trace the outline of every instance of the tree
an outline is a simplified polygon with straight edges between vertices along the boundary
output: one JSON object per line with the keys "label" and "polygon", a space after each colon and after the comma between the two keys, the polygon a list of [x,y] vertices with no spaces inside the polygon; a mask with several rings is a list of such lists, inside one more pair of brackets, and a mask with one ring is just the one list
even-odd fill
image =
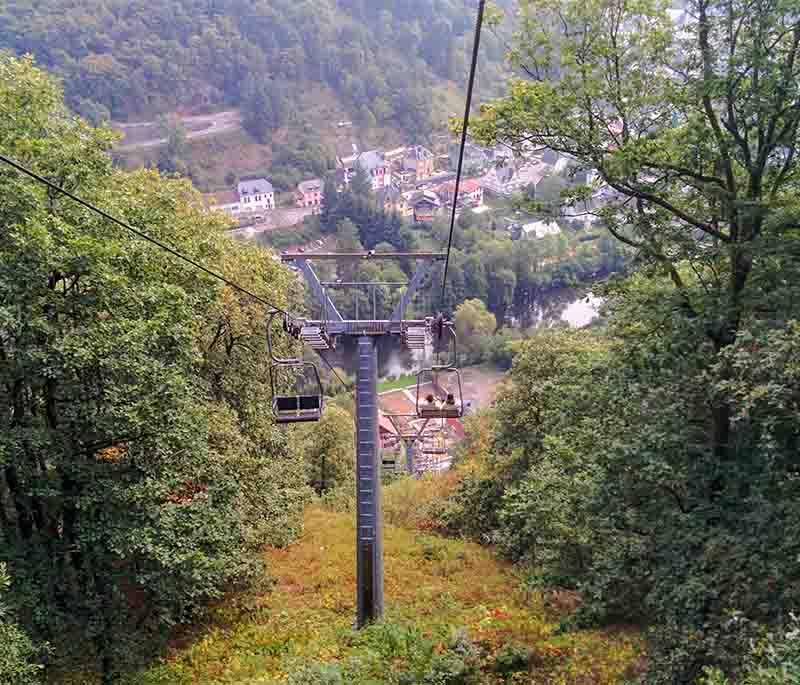
{"label": "tree", "polygon": [[[363,247],[359,239],[359,233],[357,228],[353,222],[349,219],[341,219],[337,225],[336,242],[337,252],[352,253],[363,251]],[[346,281],[352,281],[358,265],[354,262],[345,260],[338,265],[338,271],[340,278]]]}
{"label": "tree", "polygon": [[158,167],[160,171],[184,176],[188,174],[188,167],[185,161],[188,151],[188,142],[186,130],[180,120],[170,121],[163,117],[161,125],[162,133],[166,138],[166,143],[159,156]]}
{"label": "tree", "polygon": [[41,666],[34,662],[38,656],[37,651],[29,638],[17,625],[11,618],[10,609],[4,604],[4,596],[12,583],[4,564],[0,563],[0,643],[3,647],[0,651],[0,683],[6,683],[16,685],[36,685],[41,682],[39,676],[42,670]]}
{"label": "tree", "polygon": [[359,239],[359,233],[357,228],[353,222],[349,219],[343,219],[337,223],[336,237],[337,251],[344,252],[360,252],[364,250]]}
{"label": "tree", "polygon": [[487,302],[489,309],[496,316],[498,329],[503,323],[508,309],[512,303],[517,280],[515,272],[511,269],[507,268],[491,269],[487,274],[488,287],[487,298]]}
{"label": "tree", "polygon": [[334,174],[326,174],[324,181],[320,220],[323,231],[329,233],[335,230],[338,219],[337,212],[339,195]]}
{"label": "tree", "polygon": [[[260,550],[264,543],[285,544],[297,533],[308,492],[302,467],[290,458],[264,397],[269,395],[269,361],[251,351],[264,348],[263,310],[255,303],[89,212],[18,174],[3,170],[0,186],[0,288],[3,323],[0,334],[0,559],[13,562],[15,601],[32,637],[50,641],[59,656],[68,640],[95,657],[104,685],[116,682],[127,663],[145,656],[154,645],[146,638],[192,616],[229,589],[255,580],[263,573]],[[119,172],[108,157],[114,134],[79,122],[65,109],[58,86],[28,61],[0,56],[0,105],[11,114],[0,122],[0,147],[11,156],[100,205],[231,278],[287,307],[290,287],[284,270],[247,247],[224,238],[225,218],[201,212],[197,194],[186,181],[166,178],[153,171]]]}
{"label": "tree", "polygon": [[[593,620],[649,620],[650,683],[694,683],[704,663],[734,674],[741,667],[742,645],[730,638],[728,609],[734,608],[752,620],[772,625],[795,599],[794,532],[786,533],[797,514],[793,459],[800,429],[784,412],[795,411],[797,374],[788,360],[797,354],[797,275],[798,178],[797,155],[800,102],[797,75],[800,29],[795,6],[780,1],[692,0],[685,22],[676,27],[662,3],[608,0],[521,2],[522,37],[513,57],[531,78],[513,83],[509,98],[486,106],[472,133],[485,142],[502,140],[514,146],[545,146],[574,158],[580,168],[597,170],[599,187],[570,189],[573,201],[603,197],[602,221],[616,240],[638,254],[638,274],[607,286],[608,332],[615,342],[605,370],[597,369],[591,387],[576,392],[600,396],[608,418],[598,415],[596,446],[582,448],[597,467],[589,512],[594,541],[580,585],[591,601],[584,615]],[[574,250],[581,269],[591,268],[585,251]]]}
{"label": "tree", "polygon": [[[736,341],[748,308],[748,284],[756,271],[769,268],[763,258],[766,241],[779,237],[796,223],[795,200],[800,105],[795,71],[800,43],[800,30],[794,10],[780,0],[759,0],[756,22],[749,22],[753,8],[743,1],[696,0],[691,4],[697,21],[678,31],[660,3],[651,0],[631,6],[618,0],[548,0],[544,2],[522,0],[523,35],[513,58],[532,78],[513,82],[510,97],[486,106],[472,133],[485,142],[502,140],[510,144],[544,146],[572,156],[584,168],[595,168],[606,187],[620,198],[604,207],[604,222],[613,235],[668,274],[688,325],[700,328],[712,347],[711,360]],[[709,428],[714,452],[720,462],[732,457],[731,409],[721,404],[714,407]],[[677,265],[688,260],[706,287],[698,291]]]}
{"label": "tree", "polygon": [[350,179],[349,186],[350,192],[355,196],[361,198],[370,197],[372,190],[372,183],[368,174],[357,160],[354,166],[354,171]]}
{"label": "tree", "polygon": [[534,196],[536,204],[546,213],[552,215],[558,215],[562,201],[562,194],[568,186],[567,182],[559,175],[544,177],[535,188]]}
{"label": "tree", "polygon": [[487,349],[490,339],[496,328],[496,322],[494,317],[480,300],[470,299],[465,301],[456,308],[454,318],[454,324],[460,347],[466,351],[471,361],[477,362],[482,360]]}
{"label": "tree", "polygon": [[305,463],[308,484],[319,496],[335,489],[354,485],[355,464],[354,443],[354,423],[353,416],[343,408],[329,404],[321,420],[306,430],[302,438],[302,446],[298,451]]}
{"label": "tree", "polygon": [[285,123],[287,111],[286,99],[283,86],[277,81],[254,76],[250,74],[245,81],[243,88],[242,113],[244,128],[261,143],[267,143],[271,138],[273,131]]}

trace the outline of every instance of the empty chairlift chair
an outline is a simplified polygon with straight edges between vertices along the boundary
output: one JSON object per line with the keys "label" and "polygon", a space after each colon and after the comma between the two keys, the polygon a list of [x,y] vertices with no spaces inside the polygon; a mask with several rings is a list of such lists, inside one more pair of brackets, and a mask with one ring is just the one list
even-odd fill
{"label": "empty chairlift chair", "polygon": [[[274,353],[271,336],[271,326],[272,320],[277,312],[271,315],[267,328],[267,338],[269,351],[272,362],[270,366],[270,379],[273,399],[272,408],[276,423],[283,424],[304,422],[319,421],[322,415],[324,401],[322,385],[318,369],[315,364],[297,358],[277,358]],[[280,372],[285,371],[291,373],[310,369],[313,371],[312,385],[315,392],[296,393],[290,394],[277,392],[277,378]]]}
{"label": "empty chairlift chair", "polygon": [[[308,363],[314,370],[319,388],[319,394],[301,394],[295,395],[273,394],[273,411],[276,422],[280,424],[304,422],[319,421],[322,415],[323,403],[322,387],[315,364]],[[287,365],[279,365],[280,368],[287,368]]]}

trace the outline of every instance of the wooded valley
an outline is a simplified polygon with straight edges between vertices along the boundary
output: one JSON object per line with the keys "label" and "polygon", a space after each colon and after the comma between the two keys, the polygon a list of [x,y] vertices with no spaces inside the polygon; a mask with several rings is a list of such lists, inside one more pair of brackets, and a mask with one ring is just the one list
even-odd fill
{"label": "wooded valley", "polygon": [[[445,81],[463,83],[474,9],[454,0],[397,2],[382,0],[154,2],[12,0],[0,12],[0,182],[0,685],[147,685],[211,683],[317,685],[586,685],[792,685],[800,681],[800,242],[800,24],[794,4],[783,0],[690,0],[679,10],[655,0],[519,0],[500,4],[514,13],[514,37],[488,31],[482,79],[518,73],[477,107],[468,133],[476,145],[508,147],[522,155],[543,148],[568,157],[586,181],[560,178],[557,201],[523,189],[499,206],[559,221],[558,234],[519,240],[480,214],[464,208],[455,222],[406,220],[375,196],[362,170],[345,184],[327,174],[321,207],[297,231],[244,242],[225,234],[234,221],[207,209],[199,192],[181,175],[114,167],[115,134],[99,122],[185,108],[241,105],[256,135],[291,113],[292,92],[310,81],[325,82],[359,113],[422,135],[434,110],[430,89]],[[448,251],[448,278],[439,262],[409,313],[452,318],[464,364],[504,377],[487,402],[465,414],[450,468],[424,474],[384,471],[386,613],[362,630],[353,629],[357,490],[352,360],[347,349],[320,370],[324,409],[319,421],[280,427],[271,399],[306,381],[290,373],[271,384],[264,303],[311,316],[319,305],[274,252],[283,238],[296,250]],[[527,321],[524,316],[553,290],[571,285],[603,299],[600,316],[584,329]],[[365,257],[319,266],[321,281],[407,282],[411,260],[382,261]],[[391,312],[403,291],[381,284],[368,296],[331,295],[337,307]],[[173,254],[15,168],[10,160],[168,245]],[[280,358],[301,353],[287,326],[274,340]],[[560,207],[592,207],[597,220],[589,225],[560,215]],[[408,369],[385,392],[421,396]]]}

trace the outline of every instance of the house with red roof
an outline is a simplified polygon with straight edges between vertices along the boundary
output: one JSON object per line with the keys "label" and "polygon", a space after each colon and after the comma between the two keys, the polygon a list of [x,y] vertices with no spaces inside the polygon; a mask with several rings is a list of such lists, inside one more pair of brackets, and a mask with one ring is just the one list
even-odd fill
{"label": "house with red roof", "polygon": [[[483,187],[478,179],[463,179],[459,185],[459,193],[458,204],[465,207],[476,207],[483,204]],[[448,204],[452,203],[455,190],[455,181],[451,181],[441,185],[436,189],[439,196],[444,202]]]}

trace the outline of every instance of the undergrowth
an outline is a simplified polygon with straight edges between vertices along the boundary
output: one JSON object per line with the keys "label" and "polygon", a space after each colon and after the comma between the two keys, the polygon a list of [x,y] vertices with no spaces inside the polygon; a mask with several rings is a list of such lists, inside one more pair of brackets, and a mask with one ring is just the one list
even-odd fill
{"label": "undergrowth", "polygon": [[515,683],[606,684],[618,682],[635,667],[642,647],[635,630],[585,630],[562,634],[557,629],[562,616],[546,605],[541,595],[529,592],[513,567],[497,560],[490,549],[430,533],[426,509],[451,485],[446,477],[417,480],[403,479],[385,488],[385,516],[393,524],[385,528],[385,619],[359,632],[353,630],[355,589],[354,522],[351,513],[333,511],[318,504],[307,509],[302,539],[285,549],[270,549],[265,553],[275,586],[266,594],[225,602],[202,632],[176,642],[161,663],[126,680],[126,685],[229,683],[246,684],[347,685],[457,685]]}

